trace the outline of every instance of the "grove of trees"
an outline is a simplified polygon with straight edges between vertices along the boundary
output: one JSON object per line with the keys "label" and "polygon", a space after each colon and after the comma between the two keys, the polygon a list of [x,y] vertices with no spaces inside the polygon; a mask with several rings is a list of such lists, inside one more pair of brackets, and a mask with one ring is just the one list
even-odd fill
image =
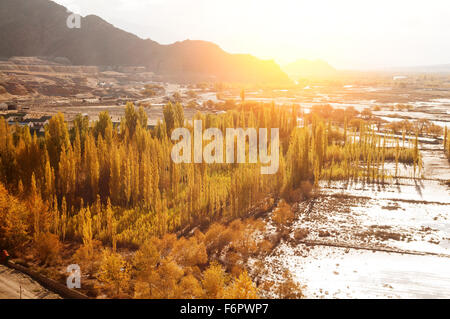
{"label": "grove of trees", "polygon": [[[64,243],[77,243],[79,247],[73,257],[94,272],[113,296],[130,295],[139,298],[215,297],[236,297],[257,298],[257,291],[241,261],[271,244],[256,245],[243,235],[258,228],[251,220],[237,224],[233,222],[248,217],[256,207],[284,198],[289,202],[301,200],[324,179],[364,180],[380,183],[391,177],[384,171],[384,162],[389,161],[411,163],[419,173],[421,165],[417,136],[414,143],[406,143],[393,135],[379,136],[371,126],[362,121],[356,127],[348,124],[354,115],[344,112],[340,121],[334,121],[314,112],[302,118],[303,124],[299,128],[298,119],[303,116],[298,107],[282,108],[273,104],[245,103],[223,114],[197,114],[194,118],[203,120],[203,128],[218,128],[224,131],[230,127],[280,128],[280,163],[278,172],[273,175],[260,175],[260,164],[174,164],[169,154],[174,143],[169,139],[174,128],[183,127],[193,130],[191,122],[185,119],[182,105],[169,103],[163,108],[164,119],[153,129],[147,129],[147,115],[143,108],[136,109],[132,104],[128,104],[120,125],[115,128],[108,113],[101,113],[97,121],[90,123],[88,117],[77,116],[70,129],[62,114],[57,114],[49,122],[42,137],[31,135],[28,127],[11,126],[1,117],[0,124],[0,245],[17,253],[31,246],[42,264],[57,264]],[[136,250],[132,260],[127,260],[118,253],[118,248]],[[288,208],[283,208],[280,223],[291,219]],[[185,236],[193,228],[200,228],[206,232],[195,231],[195,235]],[[226,254],[228,262],[217,262],[221,254]],[[446,137],[446,151],[448,155],[450,146]],[[127,287],[134,280],[133,288]]]}

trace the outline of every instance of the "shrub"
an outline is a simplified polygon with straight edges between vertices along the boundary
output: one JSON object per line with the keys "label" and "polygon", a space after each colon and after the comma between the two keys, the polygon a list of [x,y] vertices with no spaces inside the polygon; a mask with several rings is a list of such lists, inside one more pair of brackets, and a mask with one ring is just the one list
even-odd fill
{"label": "shrub", "polygon": [[308,181],[302,181],[300,185],[300,189],[302,193],[303,197],[303,199],[308,199],[312,197],[313,185]]}
{"label": "shrub", "polygon": [[35,242],[35,246],[37,257],[40,261],[42,263],[46,265],[53,265],[57,263],[60,258],[60,254],[62,246],[58,238],[58,236],[50,233],[41,233],[37,238]]}
{"label": "shrub", "polygon": [[77,250],[73,256],[74,261],[82,267],[86,272],[93,273],[97,272],[99,266],[101,261],[101,254],[98,252],[101,252],[102,243],[97,240],[93,240],[92,248],[85,245],[83,245]]}
{"label": "shrub", "polygon": [[205,235],[205,242],[208,253],[209,254],[215,253],[219,254],[229,243],[233,241],[235,235],[234,229],[230,226],[231,227],[226,227],[220,224],[214,223],[208,230]]}
{"label": "shrub", "polygon": [[287,271],[286,271],[283,276],[285,280],[278,286],[278,290],[277,293],[279,298],[282,299],[299,299],[304,297],[300,285],[296,283],[293,279],[291,274]]}
{"label": "shrub", "polygon": [[302,181],[299,187],[294,190],[286,191],[283,197],[288,203],[295,203],[301,201],[306,200],[312,197],[313,185],[308,181]]}
{"label": "shrub", "polygon": [[278,228],[283,228],[287,226],[292,222],[294,218],[294,214],[292,210],[290,205],[285,202],[285,201],[281,200],[277,207],[274,211],[273,214],[272,219]]}
{"label": "shrub", "polygon": [[273,247],[273,244],[268,240],[264,240],[258,245],[259,249],[259,252],[263,254],[268,254],[272,251]]}
{"label": "shrub", "polygon": [[306,228],[300,228],[295,231],[294,236],[295,240],[300,241],[298,240],[302,240],[306,238],[307,238],[308,234],[309,234],[309,230]]}

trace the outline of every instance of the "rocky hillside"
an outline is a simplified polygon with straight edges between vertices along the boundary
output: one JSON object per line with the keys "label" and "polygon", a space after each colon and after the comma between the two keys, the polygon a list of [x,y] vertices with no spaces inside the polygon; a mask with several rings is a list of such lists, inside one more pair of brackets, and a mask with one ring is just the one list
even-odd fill
{"label": "rocky hillside", "polygon": [[110,66],[146,66],[149,70],[164,77],[168,80],[181,81],[197,81],[202,80],[240,82],[275,83],[286,83],[291,81],[275,62],[261,60],[249,55],[229,54],[213,43],[201,41],[184,41],[169,45],[163,45],[148,39],[144,40],[132,34],[116,28],[99,17],[91,15],[82,18],[80,30],[67,28],[66,21],[69,14],[65,8],[49,0],[0,0],[0,57],[8,58],[14,56],[33,56],[60,57],[68,60],[75,65]]}

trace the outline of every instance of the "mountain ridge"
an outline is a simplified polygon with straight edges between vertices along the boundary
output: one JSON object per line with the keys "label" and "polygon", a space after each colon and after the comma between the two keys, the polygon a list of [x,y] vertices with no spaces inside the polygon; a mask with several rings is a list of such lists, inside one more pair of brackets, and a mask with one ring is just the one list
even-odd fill
{"label": "mountain ridge", "polygon": [[261,60],[250,55],[234,54],[227,53],[214,43],[200,40],[187,40],[164,45],[150,39],[143,39],[134,34],[118,28],[96,15],[81,16],[81,29],[69,29],[66,24],[69,13],[65,7],[49,0],[1,0],[0,5],[0,56],[6,57],[21,56],[35,56],[66,57],[73,65],[112,66],[146,66],[148,70],[168,80],[186,82],[210,80],[210,81],[268,83],[286,84],[291,82],[289,78],[273,60]]}

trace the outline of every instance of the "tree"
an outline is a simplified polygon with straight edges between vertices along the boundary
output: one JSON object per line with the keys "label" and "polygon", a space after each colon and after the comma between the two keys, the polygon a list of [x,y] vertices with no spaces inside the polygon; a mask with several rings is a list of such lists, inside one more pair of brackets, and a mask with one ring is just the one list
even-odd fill
{"label": "tree", "polygon": [[48,152],[49,157],[51,166],[57,170],[60,158],[61,151],[67,148],[70,142],[66,123],[64,121],[64,117],[62,113],[58,113],[58,114],[50,119],[47,127],[45,131],[45,138],[46,148]]}
{"label": "tree", "polygon": [[133,137],[136,130],[136,127],[138,123],[138,115],[135,110],[133,103],[129,102],[126,104],[125,113],[125,120],[124,125],[125,123],[125,129],[127,133],[128,138],[130,139]]}
{"label": "tree", "polygon": [[158,268],[149,275],[148,281],[150,289],[150,298],[159,299],[171,299],[178,298],[178,294],[177,290],[180,282],[184,275],[183,269],[175,262],[169,258],[164,258],[161,262]]}
{"label": "tree", "polygon": [[282,200],[281,200],[277,207],[274,211],[272,218],[272,219],[277,226],[277,227],[280,231],[284,229],[292,222],[294,218],[294,214],[291,208],[287,203]]}
{"label": "tree", "polygon": [[184,120],[185,122],[184,114],[183,105],[182,107],[181,103],[176,103],[175,108],[175,112],[176,126],[179,127],[184,127]]}
{"label": "tree", "polygon": [[175,298],[180,299],[192,299],[201,298],[203,293],[203,291],[200,283],[192,274],[188,274],[181,279],[179,285],[177,286]]}
{"label": "tree", "polygon": [[85,141],[85,150],[83,158],[86,180],[87,178],[87,193],[83,196],[89,201],[93,201],[98,193],[98,187],[100,172],[100,166],[98,156],[97,148],[95,143],[94,136],[88,135]]}
{"label": "tree", "polygon": [[10,250],[12,248],[20,250],[23,246],[30,238],[31,226],[27,222],[30,216],[28,209],[16,198],[8,193],[4,186],[0,182],[0,246]]}
{"label": "tree", "polygon": [[118,297],[122,291],[123,292],[127,290],[130,279],[130,272],[129,265],[123,258],[120,254],[112,252],[109,250],[105,249],[102,255],[102,259],[99,271],[98,276],[99,281],[103,283]]}
{"label": "tree", "polygon": [[225,299],[259,299],[258,290],[253,283],[251,279],[246,271],[245,271],[240,274],[226,290],[225,293]]}
{"label": "tree", "polygon": [[142,106],[140,106],[138,110],[137,115],[138,122],[141,128],[142,128],[146,129],[147,127],[148,117],[146,112]]}
{"label": "tree", "polygon": [[169,102],[163,109],[164,122],[166,127],[167,132],[167,136],[171,136],[172,131],[177,123],[177,116],[174,109],[173,105]]}
{"label": "tree", "polygon": [[112,140],[113,125],[110,117],[108,113],[109,112],[100,112],[98,121],[96,121],[94,128],[94,133],[97,140],[100,134],[105,141],[109,144],[111,144]]}
{"label": "tree", "polygon": [[41,262],[46,265],[53,265],[57,263],[60,257],[61,249],[61,244],[57,236],[54,234],[48,233],[40,233],[36,240],[35,245],[37,256]]}
{"label": "tree", "polygon": [[223,268],[216,262],[212,262],[211,264],[203,273],[202,285],[204,290],[204,298],[209,299],[218,299],[223,298],[224,292],[225,287],[228,281],[228,278]]}
{"label": "tree", "polygon": [[47,204],[43,201],[39,191],[37,187],[34,173],[33,172],[31,183],[31,189],[29,198],[27,200],[27,205],[33,219],[33,233],[35,241],[38,240],[40,233],[43,232],[45,233],[49,231],[51,223]]}
{"label": "tree", "polygon": [[82,236],[83,244],[86,249],[88,258],[92,256],[93,252],[93,237],[92,224],[92,220],[91,213],[89,207],[84,210],[82,225]]}

